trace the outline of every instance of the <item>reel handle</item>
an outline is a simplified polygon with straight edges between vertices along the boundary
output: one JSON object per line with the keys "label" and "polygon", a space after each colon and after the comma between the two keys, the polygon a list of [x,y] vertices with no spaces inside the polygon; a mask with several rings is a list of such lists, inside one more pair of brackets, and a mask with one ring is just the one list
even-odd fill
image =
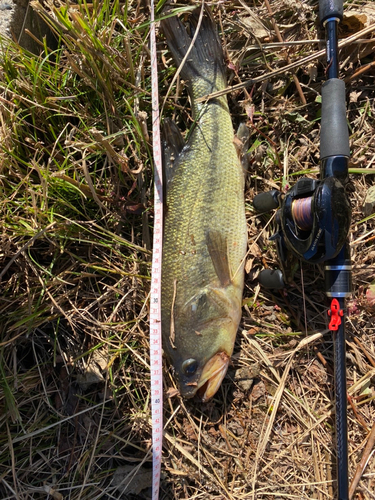
{"label": "reel handle", "polygon": [[259,274],[258,278],[259,282],[263,287],[267,289],[280,290],[286,287],[283,277],[283,272],[279,269],[263,269]]}

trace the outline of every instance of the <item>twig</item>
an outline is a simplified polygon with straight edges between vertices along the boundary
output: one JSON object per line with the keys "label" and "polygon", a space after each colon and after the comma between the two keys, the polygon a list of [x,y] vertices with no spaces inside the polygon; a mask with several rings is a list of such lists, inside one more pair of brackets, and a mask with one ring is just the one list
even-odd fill
{"label": "twig", "polygon": [[362,417],[358,412],[354,403],[351,396],[348,395],[347,398],[350,405],[357,419],[357,420],[360,424],[365,430],[367,432],[369,432],[369,430],[366,424],[366,423]]}
{"label": "twig", "polygon": [[[266,6],[271,19],[272,24],[277,37],[279,41],[279,42],[283,43],[284,41],[282,37],[276,22],[270,5],[268,0],[264,0]],[[297,76],[294,72],[293,75],[293,79],[295,84],[301,100],[304,106],[307,102],[303,92],[299,81]],[[287,53],[286,59],[288,64],[291,64],[291,59]]]}
{"label": "twig", "polygon": [[355,79],[359,76],[364,73],[370,69],[375,65],[375,61],[373,61],[365,65],[363,65],[353,74],[346,78],[344,79],[345,83],[347,83]]}
{"label": "twig", "polygon": [[375,442],[375,423],[374,423],[370,432],[366,446],[363,453],[361,461],[358,465],[351,484],[349,491],[349,500],[353,497],[356,488],[360,480],[370,457],[370,454],[374,446]]}
{"label": "twig", "polygon": [[375,368],[375,363],[374,359],[369,353],[367,350],[362,344],[357,337],[354,337],[354,341],[362,351],[371,365]]}
{"label": "twig", "polygon": [[[269,79],[285,73],[322,57],[326,54],[326,50],[323,49],[296,61],[286,66],[266,74],[226,88],[226,89],[209,94],[196,100],[197,103],[207,101],[207,100],[225,95],[229,93]],[[356,40],[375,31],[375,23],[357,33],[339,42],[338,47],[341,48],[351,44]]]}

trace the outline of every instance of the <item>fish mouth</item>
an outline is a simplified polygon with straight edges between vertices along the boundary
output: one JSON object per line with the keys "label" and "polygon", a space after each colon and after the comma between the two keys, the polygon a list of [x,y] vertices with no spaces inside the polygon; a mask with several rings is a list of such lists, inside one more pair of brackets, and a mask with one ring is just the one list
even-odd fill
{"label": "fish mouth", "polygon": [[230,357],[224,352],[219,352],[212,357],[205,365],[200,378],[197,384],[197,391],[203,402],[207,401],[215,395],[221,384],[226,374],[229,364]]}

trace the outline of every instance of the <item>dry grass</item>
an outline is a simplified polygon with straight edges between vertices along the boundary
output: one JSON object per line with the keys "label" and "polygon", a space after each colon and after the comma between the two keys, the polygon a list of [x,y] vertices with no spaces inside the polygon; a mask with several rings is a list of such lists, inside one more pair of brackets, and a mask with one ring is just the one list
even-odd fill
{"label": "dry grass", "polygon": [[[62,4],[34,5],[53,25],[59,41],[54,51],[46,49],[39,57],[27,53],[15,44],[7,45],[1,71],[0,211],[1,215],[0,376],[0,496],[4,499],[149,499],[151,480],[148,330],[148,297],[150,277],[150,235],[152,231],[152,176],[151,149],[147,129],[151,126],[147,7],[136,0],[124,4],[100,2],[67,8]],[[175,385],[169,369],[165,367],[165,433],[161,489],[161,499],[335,499],[334,400],[332,338],[328,332],[322,269],[304,264],[296,269],[295,286],[275,296],[259,288],[256,275],[265,266],[277,266],[269,216],[255,216],[251,204],[254,195],[271,187],[286,188],[303,172],[315,176],[319,166],[319,95],[325,67],[321,58],[299,68],[296,74],[307,104],[303,105],[290,72],[228,95],[235,126],[246,120],[251,133],[250,164],[246,184],[249,248],[242,323],[228,375],[212,402],[184,401],[169,390]],[[374,42],[347,45],[341,52],[342,76],[347,78],[348,106],[352,155],[350,197],[354,214],[350,234],[353,263],[353,298],[347,323],[347,375],[351,405],[348,409],[351,478],[360,460],[374,419],[375,333],[373,311],[364,294],[374,278],[374,219],[363,215],[362,205],[374,175],[375,68],[358,75],[358,68],[373,61]],[[259,76],[299,60],[320,50],[322,44],[270,45],[277,38],[265,3],[230,0],[215,3],[214,11],[227,52],[231,85]],[[315,40],[323,35],[317,31],[317,5],[316,1],[278,0],[270,3],[284,41]],[[167,100],[164,115],[173,115],[184,129],[189,126],[189,104],[185,90]],[[375,458],[371,456],[354,498],[368,500],[375,497]],[[164,43],[160,36],[160,93],[163,100],[174,71]],[[361,29],[359,16],[347,21],[346,35]],[[366,13],[366,1],[349,3],[346,8]]]}

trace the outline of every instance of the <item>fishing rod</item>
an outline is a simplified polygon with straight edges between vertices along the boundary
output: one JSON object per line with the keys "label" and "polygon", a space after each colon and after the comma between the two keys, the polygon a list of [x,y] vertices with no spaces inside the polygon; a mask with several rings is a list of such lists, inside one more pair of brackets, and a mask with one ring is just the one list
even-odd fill
{"label": "fishing rod", "polygon": [[263,213],[277,208],[275,227],[275,232],[271,239],[275,241],[281,269],[264,269],[259,276],[259,281],[265,288],[282,289],[292,280],[288,272],[288,263],[295,258],[314,264],[324,263],[325,291],[330,302],[328,313],[330,321],[329,328],[334,338],[334,359],[336,415],[337,471],[337,500],[348,500],[348,458],[346,368],[345,321],[345,300],[351,293],[351,265],[348,238],[351,216],[351,210],[345,187],[348,181],[348,166],[350,153],[348,128],[346,118],[345,84],[339,77],[338,46],[338,26],[343,17],[343,0],[319,0],[319,15],[321,26],[325,29],[327,61],[326,80],[322,87],[320,150],[320,179],[302,178],[290,189],[285,193],[275,190],[258,194],[252,202],[257,213]]}

